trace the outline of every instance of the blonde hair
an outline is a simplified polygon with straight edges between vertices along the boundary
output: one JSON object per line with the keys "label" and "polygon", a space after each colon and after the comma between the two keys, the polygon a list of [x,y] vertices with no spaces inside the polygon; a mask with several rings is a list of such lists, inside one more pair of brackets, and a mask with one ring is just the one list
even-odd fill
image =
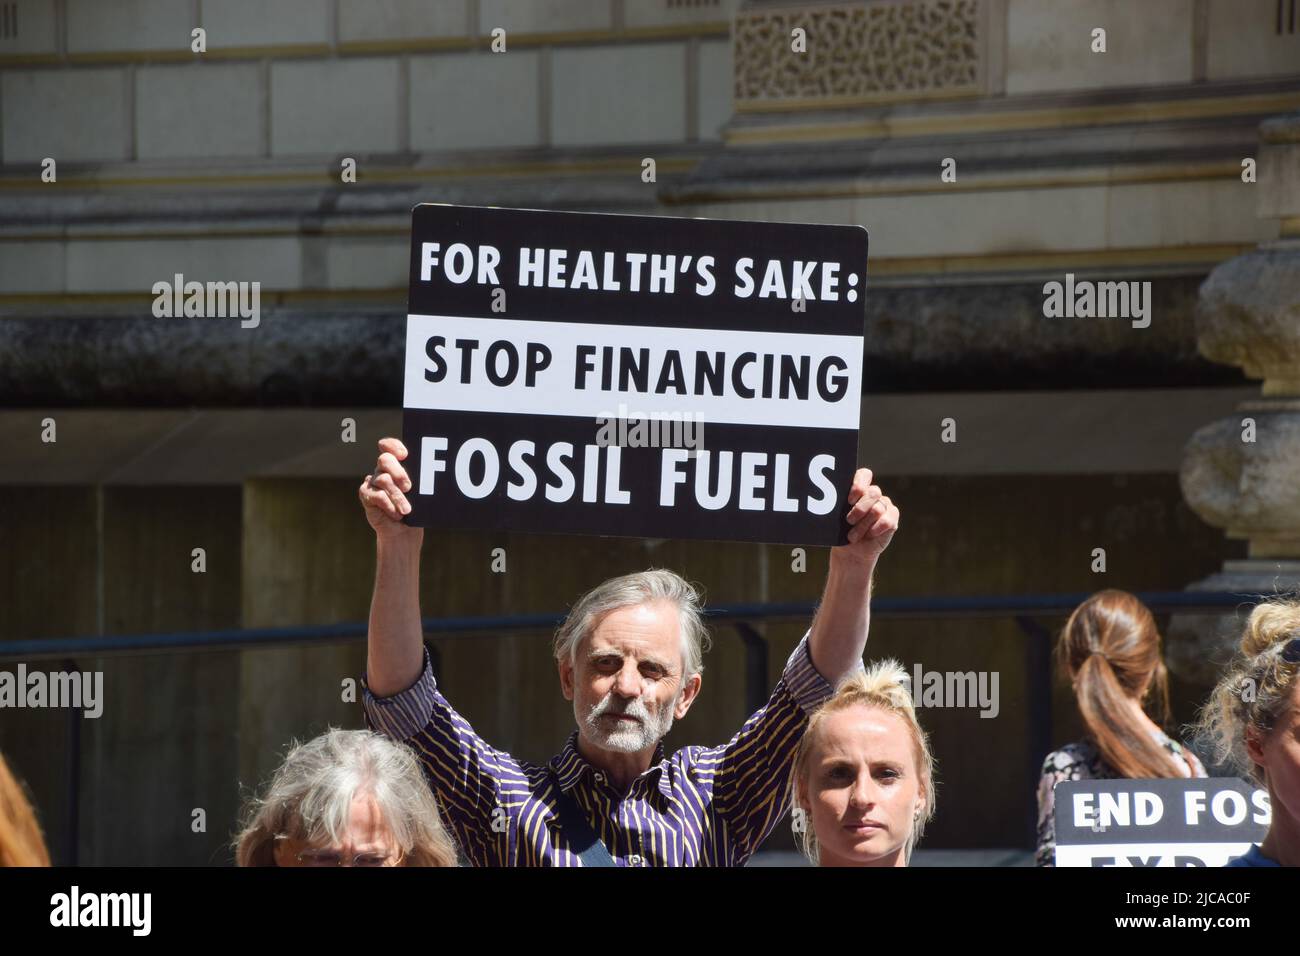
{"label": "blonde hair", "polygon": [[442,824],[435,801],[414,754],[406,747],[370,731],[332,729],[307,743],[292,742],[283,764],[277,769],[263,797],[250,800],[245,811],[243,827],[234,844],[238,866],[274,866],[274,844],[280,838],[309,842],[336,841],[347,825],[353,799],[360,794],[373,797],[387,829],[403,852],[403,866],[457,866],[455,845]]}
{"label": "blonde hair", "polygon": [[36,816],[21,784],[9,769],[4,758],[0,754],[0,867],[50,867],[50,861]]}
{"label": "blonde hair", "polygon": [[808,808],[800,806],[799,787],[809,776],[812,747],[823,724],[830,715],[858,706],[883,710],[901,718],[911,733],[924,806],[922,812],[916,816],[904,847],[904,859],[909,862],[915,845],[920,841],[926,824],[935,813],[935,764],[928,738],[917,719],[909,686],[910,677],[898,660],[886,659],[850,676],[839,684],[833,696],[812,714],[796,751],[790,782],[791,805],[804,813],[805,819],[800,838],[801,850],[813,865],[818,865],[820,857],[818,841],[807,815]]}
{"label": "blonde hair", "polygon": [[1264,786],[1264,773],[1250,758],[1246,749],[1247,732],[1254,731],[1261,739],[1271,732],[1286,709],[1300,670],[1300,660],[1287,660],[1282,654],[1291,640],[1300,640],[1300,601],[1292,596],[1261,603],[1254,608],[1248,620],[1236,655],[1198,716],[1196,727],[1198,737],[1213,754],[1217,763],[1229,765],[1238,773]]}

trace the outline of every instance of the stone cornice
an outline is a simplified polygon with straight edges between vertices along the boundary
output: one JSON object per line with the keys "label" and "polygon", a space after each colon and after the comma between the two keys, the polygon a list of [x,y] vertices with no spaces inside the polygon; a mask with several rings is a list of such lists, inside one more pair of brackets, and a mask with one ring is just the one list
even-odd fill
{"label": "stone cornice", "polygon": [[[153,318],[146,299],[122,299],[112,311],[91,299],[56,316],[49,308],[13,309],[11,317],[0,317],[0,406],[291,405],[399,404],[400,380],[391,371],[401,367],[405,330],[403,298],[379,305],[370,292],[351,297],[325,291],[315,303],[303,297],[264,296],[259,325],[245,329],[238,318]],[[1023,278],[967,284],[877,286],[865,298],[865,387],[875,391],[1029,388],[1195,386],[1240,382],[1240,372],[1211,364],[1198,353],[1192,311],[1200,275],[1152,277],[1152,324],[1138,329],[1124,318],[1056,319],[1044,317],[1042,281]]]}
{"label": "stone cornice", "polygon": [[839,140],[861,140],[986,133],[1016,133],[1029,130],[1197,120],[1243,116],[1259,118],[1300,108],[1300,81],[1289,78],[1246,82],[1238,81],[1064,93],[970,97],[957,102],[912,102],[854,110],[793,108],[781,113],[737,114],[723,132],[726,143],[736,146],[802,142],[823,143]]}

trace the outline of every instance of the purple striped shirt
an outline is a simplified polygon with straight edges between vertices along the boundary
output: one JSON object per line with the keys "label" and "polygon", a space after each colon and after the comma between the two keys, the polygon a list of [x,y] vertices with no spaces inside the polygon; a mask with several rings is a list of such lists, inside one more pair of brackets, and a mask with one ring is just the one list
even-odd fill
{"label": "purple striped shirt", "polygon": [[577,751],[577,730],[547,766],[519,760],[483,741],[438,691],[426,653],[424,672],[412,687],[392,697],[376,698],[366,687],[362,693],[369,726],[412,747],[465,857],[475,866],[581,866],[559,828],[552,772],[560,787],[571,794],[619,866],[741,866],[788,811],[788,786],[795,748],[806,726],[809,714],[832,694],[833,688],[812,665],[807,633],[791,655],[770,698],[726,744],[714,747],[688,746],[667,757],[661,742],[649,766],[622,795]]}

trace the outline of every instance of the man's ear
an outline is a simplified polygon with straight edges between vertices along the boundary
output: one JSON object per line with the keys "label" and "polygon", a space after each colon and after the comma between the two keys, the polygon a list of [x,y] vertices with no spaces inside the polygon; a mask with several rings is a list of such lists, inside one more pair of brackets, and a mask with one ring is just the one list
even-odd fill
{"label": "man's ear", "polygon": [[679,720],[684,718],[702,685],[702,675],[696,674],[689,679],[685,684],[674,708],[674,719]]}
{"label": "man's ear", "polygon": [[567,657],[562,657],[557,659],[557,667],[561,684],[563,696],[567,700],[572,701],[574,698],[574,666]]}

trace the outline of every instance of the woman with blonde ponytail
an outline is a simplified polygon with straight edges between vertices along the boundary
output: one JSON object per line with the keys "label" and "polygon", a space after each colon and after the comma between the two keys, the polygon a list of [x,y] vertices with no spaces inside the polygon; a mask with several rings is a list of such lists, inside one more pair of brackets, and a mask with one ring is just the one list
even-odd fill
{"label": "woman with blonde ponytail", "polygon": [[885,660],[844,680],[830,699],[813,713],[797,750],[791,774],[791,792],[795,832],[809,861],[818,866],[908,866],[913,849],[935,809],[933,760],[926,735],[917,722],[906,672],[896,660]]}
{"label": "woman with blonde ponytail", "polygon": [[1055,865],[1054,788],[1060,781],[1085,779],[1206,777],[1205,768],[1193,753],[1169,737],[1148,714],[1145,705],[1150,702],[1162,724],[1169,720],[1167,673],[1162,659],[1160,637],[1150,610],[1131,594],[1110,588],[1096,593],[1074,610],[1061,633],[1057,647],[1059,664],[1071,683],[1085,728],[1085,739],[1048,754],[1044,762],[1038,790],[1038,842],[1035,862],[1040,866]]}
{"label": "woman with blonde ponytail", "polygon": [[1235,867],[1300,866],[1300,653],[1300,601],[1293,598],[1260,603],[1250,615],[1237,654],[1198,717],[1198,736],[1212,749],[1216,762],[1227,764],[1268,790],[1272,816],[1270,826],[1263,842],[1226,864]]}

